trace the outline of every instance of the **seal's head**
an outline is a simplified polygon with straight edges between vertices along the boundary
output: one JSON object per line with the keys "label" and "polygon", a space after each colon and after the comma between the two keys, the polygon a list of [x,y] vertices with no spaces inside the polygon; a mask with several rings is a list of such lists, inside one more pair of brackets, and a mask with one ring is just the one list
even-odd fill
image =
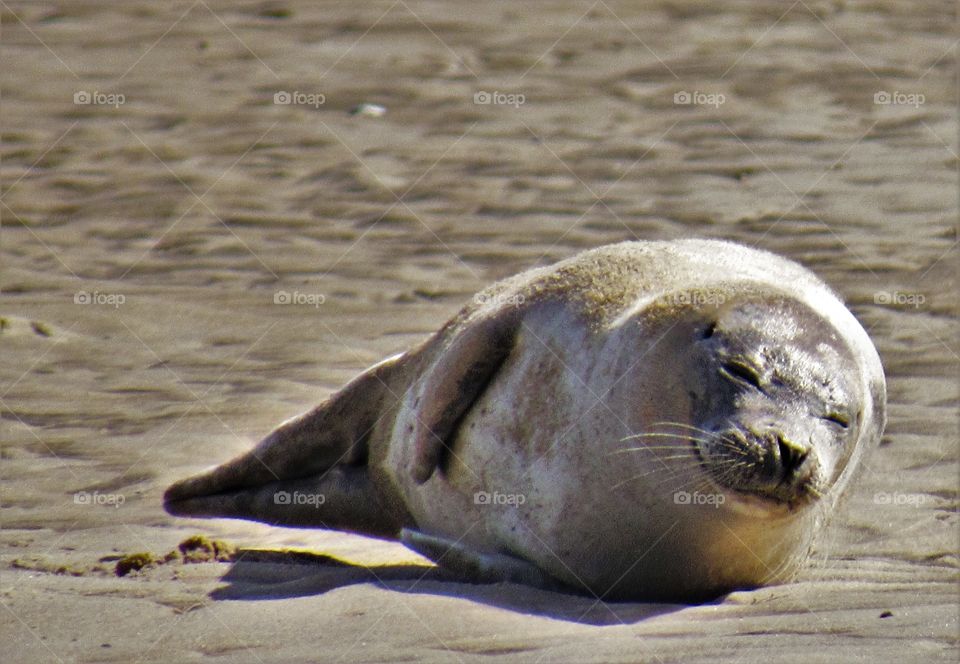
{"label": "seal's head", "polygon": [[696,331],[697,376],[690,385],[694,421],[700,431],[690,438],[708,478],[729,497],[732,508],[774,515],[795,511],[814,503],[827,494],[843,472],[856,445],[865,403],[856,358],[838,333],[823,316],[794,298],[743,299],[723,306]]}
{"label": "seal's head", "polygon": [[[639,308],[642,339],[656,339],[632,381],[622,380],[625,409],[635,415],[625,451],[635,462],[609,466],[609,474],[622,478],[614,486],[630,494],[612,529],[629,522],[637,531],[634,550],[646,550],[658,536],[671,543],[644,554],[643,563],[622,580],[610,579],[613,588],[654,597],[695,599],[791,579],[809,555],[865,451],[877,444],[885,421],[885,383],[879,358],[865,331],[842,303],[825,285],[799,273],[782,282],[735,278],[709,285],[716,298],[664,295],[656,305]],[[595,575],[605,581],[604,568],[621,570],[630,565],[624,560],[604,560]],[[644,506],[635,522],[629,519],[636,504]]]}

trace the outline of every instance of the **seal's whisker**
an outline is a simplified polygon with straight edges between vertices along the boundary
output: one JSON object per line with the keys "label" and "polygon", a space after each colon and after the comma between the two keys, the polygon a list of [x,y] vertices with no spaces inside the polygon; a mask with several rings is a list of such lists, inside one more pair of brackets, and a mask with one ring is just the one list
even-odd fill
{"label": "seal's whisker", "polygon": [[[709,483],[711,478],[700,475],[691,477],[691,478],[681,484],[672,486],[674,491],[682,490],[693,483],[700,482]],[[674,480],[678,473],[676,473],[672,476],[666,476],[657,480],[654,485],[656,487],[670,481]],[[732,464],[738,462],[734,460],[720,460],[719,466]],[[648,472],[647,474],[653,474],[657,472],[657,468]]]}
{"label": "seal's whisker", "polygon": [[[693,437],[686,437],[681,439],[677,439],[673,442],[668,442],[673,436],[664,436],[651,435],[642,437],[646,440],[641,440],[639,436],[632,439],[640,446],[654,448],[660,447],[663,448],[669,447],[674,448],[685,448],[690,447],[691,442],[702,444],[708,444],[712,441],[708,439]],[[645,441],[647,440],[658,443],[666,443],[660,446],[654,445],[648,445]],[[668,441],[662,441],[664,437]]]}
{"label": "seal's whisker", "polygon": [[712,493],[717,490],[716,486],[713,484],[709,478],[703,477],[694,487],[694,491],[698,491],[704,493]]}
{"label": "seal's whisker", "polygon": [[[670,447],[682,447],[689,446],[690,442],[705,444],[712,443],[716,443],[722,448],[737,452],[742,453],[742,445],[735,441],[724,437],[704,438],[706,437],[690,436],[685,435],[681,436],[673,434],[650,432],[652,433],[637,434],[621,439],[621,441],[632,440],[638,440],[642,438],[659,438],[676,439],[676,444]],[[652,449],[656,449],[655,446],[643,446]]]}
{"label": "seal's whisker", "polygon": [[732,459],[724,459],[712,464],[713,474],[713,478],[702,478],[708,481],[718,482],[724,484],[726,480],[734,477],[740,467],[748,465],[744,462]]}
{"label": "seal's whisker", "polygon": [[711,436],[715,435],[715,432],[711,431],[692,425],[686,423],[667,421],[659,421],[651,424],[651,426],[674,426],[689,430],[697,431],[706,435]]}
{"label": "seal's whisker", "polygon": [[[684,434],[678,434],[663,432],[646,432],[631,435],[620,439],[620,442],[643,438],[650,438],[657,437],[662,438],[675,439],[679,442],[684,442],[691,440],[691,436]],[[705,437],[698,440],[708,440],[710,439]]]}
{"label": "seal's whisker", "polygon": [[716,441],[720,443],[719,448],[723,450],[728,454],[732,454],[741,458],[749,458],[749,453],[740,446],[729,442],[730,441]]}
{"label": "seal's whisker", "polygon": [[677,454],[673,455],[663,456],[658,455],[658,459],[661,461],[666,461],[678,459],[689,459],[690,455],[689,452],[685,454]]}
{"label": "seal's whisker", "polygon": [[[704,439],[698,439],[684,438],[684,439],[676,441],[672,443],[668,441],[658,440],[651,440],[650,443],[662,443],[661,447],[671,447],[675,448],[680,447],[688,447],[691,440],[702,443],[707,443],[711,441]],[[649,445],[644,440],[634,439],[634,440],[638,446],[651,447],[656,447],[656,445]],[[651,439],[658,438],[654,436],[650,436]]]}
{"label": "seal's whisker", "polygon": [[[624,451],[639,452],[644,449],[652,451],[671,448],[678,449],[691,445],[711,445],[724,451],[727,455],[731,455],[741,459],[750,459],[750,452],[745,450],[742,442],[724,435],[710,434],[708,438],[705,433],[700,435],[669,433],[671,432],[644,432],[625,437],[620,441],[632,440],[637,441],[657,439],[664,439],[675,442],[666,446],[660,445],[653,446],[643,445],[628,448]],[[695,432],[703,431],[697,427],[685,427]],[[719,459],[711,459],[711,461],[719,461]]]}
{"label": "seal's whisker", "polygon": [[708,478],[696,477],[691,479],[681,484],[670,487],[674,493],[687,490],[692,487],[697,491],[700,487],[713,489]]}
{"label": "seal's whisker", "polygon": [[732,474],[741,468],[752,465],[747,461],[736,459],[724,459],[714,464],[714,468],[719,468],[721,471],[716,473],[717,477],[722,479],[726,479],[732,476]]}
{"label": "seal's whisker", "polygon": [[[668,480],[674,478],[683,469],[671,469],[669,466],[665,465],[664,466],[653,468],[642,473],[637,474],[633,476],[634,480],[636,478],[646,477],[650,475],[659,475],[663,476],[663,480]],[[687,458],[685,457],[675,457],[678,458]]]}
{"label": "seal's whisker", "polygon": [[647,432],[635,434],[620,439],[621,442],[629,440],[635,440],[643,438],[659,438],[676,439],[678,445],[685,445],[692,441],[705,444],[711,442],[715,442],[724,448],[739,452],[742,448],[742,443],[723,435],[718,436],[716,433],[703,430],[696,427],[688,427],[695,431],[702,432],[704,436],[694,436],[685,434],[664,432]]}
{"label": "seal's whisker", "polygon": [[744,442],[727,436],[727,434],[710,438],[707,442],[711,442],[719,444],[722,447],[726,449],[738,451],[743,451],[745,448]]}
{"label": "seal's whisker", "polygon": [[690,446],[678,445],[654,445],[641,444],[625,448],[621,448],[621,450],[614,450],[613,452],[624,450],[677,450],[686,449]]}
{"label": "seal's whisker", "polygon": [[[662,448],[651,450],[649,448],[640,447],[636,448],[630,448],[612,451],[607,454],[610,455],[615,455],[631,453],[635,454],[639,452],[649,451],[650,452],[677,451],[677,448]],[[686,453],[663,456],[659,453],[656,455],[659,460],[663,461],[673,459],[689,459],[692,453],[687,451]]]}
{"label": "seal's whisker", "polygon": [[665,464],[664,466],[653,468],[642,473],[636,474],[619,482],[610,488],[615,489],[622,485],[633,481],[642,479],[651,475],[658,475],[662,476],[655,484],[655,486],[674,479],[683,469],[673,469],[669,466]]}
{"label": "seal's whisker", "polygon": [[665,445],[638,445],[611,451],[608,454],[616,454],[628,452],[651,451],[649,452],[664,451],[677,451],[689,449],[689,446]]}
{"label": "seal's whisker", "polygon": [[688,438],[688,434],[685,432],[680,433],[656,431],[651,431],[647,432],[642,432],[630,435],[620,439],[622,441],[636,438],[652,436],[661,437],[675,438],[680,440],[684,440]]}

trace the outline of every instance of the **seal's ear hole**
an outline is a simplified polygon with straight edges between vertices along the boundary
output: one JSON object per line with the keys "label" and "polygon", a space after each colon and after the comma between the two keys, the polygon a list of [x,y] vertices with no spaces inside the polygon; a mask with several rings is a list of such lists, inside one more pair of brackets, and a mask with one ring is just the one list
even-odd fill
{"label": "seal's ear hole", "polygon": [[714,321],[702,330],[700,336],[701,339],[708,339],[713,336],[717,326],[717,323]]}

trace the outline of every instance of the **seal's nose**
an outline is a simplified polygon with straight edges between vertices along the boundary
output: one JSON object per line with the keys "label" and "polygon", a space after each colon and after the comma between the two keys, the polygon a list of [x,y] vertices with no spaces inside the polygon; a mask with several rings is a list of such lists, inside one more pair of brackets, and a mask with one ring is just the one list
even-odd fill
{"label": "seal's nose", "polygon": [[699,444],[697,448],[701,458],[718,483],[742,493],[749,493],[781,503],[798,505],[819,497],[820,493],[815,486],[820,467],[819,455],[812,442],[806,445],[797,442],[798,437],[789,435],[790,429],[782,426],[767,426],[753,431],[741,425],[724,429],[714,437]]}
{"label": "seal's nose", "polygon": [[808,456],[809,449],[792,441],[780,432],[772,432],[766,437],[767,449],[764,461],[765,474],[776,483],[782,483],[789,482],[796,474]]}

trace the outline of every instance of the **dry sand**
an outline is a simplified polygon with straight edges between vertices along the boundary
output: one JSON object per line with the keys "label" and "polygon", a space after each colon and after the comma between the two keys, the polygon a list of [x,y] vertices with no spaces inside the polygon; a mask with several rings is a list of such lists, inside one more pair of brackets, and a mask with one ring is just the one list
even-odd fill
{"label": "dry sand", "polygon": [[[956,661],[958,624],[958,429],[956,24],[954,3],[903,0],[764,2],[220,2],[41,2],[2,2],[2,264],[0,308],[0,435],[1,443],[0,640],[3,662],[259,662],[540,661],[693,662]],[[476,586],[446,581],[401,546],[330,532],[274,529],[244,522],[179,520],[164,515],[159,498],[167,483],[244,450],[282,419],[307,408],[370,363],[424,338],[482,286],[505,275],[614,240],[721,237],[767,248],[805,263],[838,289],[875,340],[889,374],[890,415],[887,433],[798,583],[741,593],[704,606],[611,604],[506,585]],[[111,570],[119,556],[137,551],[162,555],[194,532],[273,554],[248,554],[241,562],[167,563],[119,578]],[[348,113],[364,101],[387,107],[384,115]],[[347,565],[283,552],[289,547],[336,557]],[[279,291],[295,294],[302,304],[274,304]],[[475,104],[474,94],[497,91],[497,103]],[[281,91],[301,93],[294,104],[274,104]],[[74,104],[74,94],[86,92],[95,103]],[[699,103],[674,103],[681,91]]]}

